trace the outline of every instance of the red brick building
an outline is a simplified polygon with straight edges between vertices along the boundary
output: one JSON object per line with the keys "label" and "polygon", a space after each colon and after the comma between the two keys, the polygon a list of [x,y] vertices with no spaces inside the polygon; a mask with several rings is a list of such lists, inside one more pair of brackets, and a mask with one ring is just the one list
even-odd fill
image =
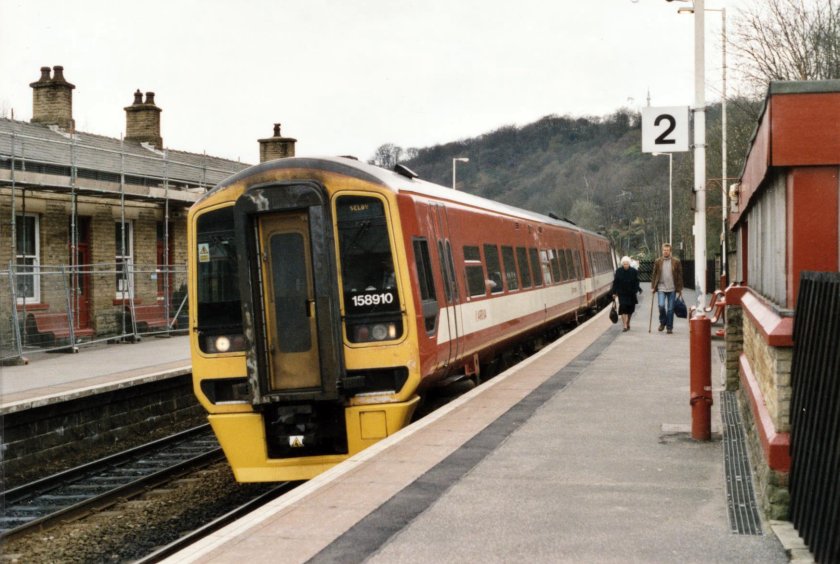
{"label": "red brick building", "polygon": [[727,291],[726,365],[728,390],[738,390],[747,427],[760,498],[770,518],[785,518],[789,501],[788,481],[791,464],[790,448],[794,316],[802,271],[837,272],[840,268],[840,87],[840,80],[771,83],[739,182],[730,188],[730,225],[736,239],[737,264],[731,269],[740,285]]}

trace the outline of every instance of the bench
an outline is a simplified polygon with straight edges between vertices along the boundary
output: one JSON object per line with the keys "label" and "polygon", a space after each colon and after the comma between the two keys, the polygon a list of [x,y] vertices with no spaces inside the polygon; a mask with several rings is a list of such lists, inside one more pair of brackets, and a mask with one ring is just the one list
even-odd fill
{"label": "bench", "polygon": [[[29,343],[39,345],[50,346],[62,341],[68,341],[70,337],[70,327],[67,313],[32,312],[27,314],[25,322],[25,330]],[[73,332],[76,339],[93,336],[93,329],[87,328],[74,327]]]}
{"label": "bench", "polygon": [[712,324],[724,318],[726,304],[725,293],[721,290],[716,290],[712,296],[709,306],[705,307],[704,310],[707,313],[714,311],[711,320]]}
{"label": "bench", "polygon": [[[165,313],[165,309],[163,305],[154,304],[152,305],[134,305],[134,312],[137,332],[149,332],[155,330],[166,330],[168,327],[173,329],[177,327],[177,319],[174,318],[168,323]],[[125,312],[130,321],[132,311],[130,307],[126,307]]]}
{"label": "bench", "polygon": [[[713,312],[711,319],[711,324],[714,324],[723,319],[725,324],[725,314],[726,300],[724,291],[720,290],[716,290],[712,296],[709,306],[705,307],[704,310],[707,314]],[[719,329],[715,331],[715,336],[720,337],[725,337],[725,329]]]}

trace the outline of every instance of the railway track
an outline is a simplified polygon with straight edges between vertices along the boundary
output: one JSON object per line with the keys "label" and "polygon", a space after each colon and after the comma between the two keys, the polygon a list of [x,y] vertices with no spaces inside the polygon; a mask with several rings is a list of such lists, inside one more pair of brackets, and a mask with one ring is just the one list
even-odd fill
{"label": "railway track", "polygon": [[259,507],[295,488],[300,482],[285,482],[276,485],[245,503],[208,523],[187,533],[183,534],[176,540],[164,546],[158,548],[144,557],[134,560],[135,564],[150,564],[158,562],[172,555],[253,511]]}
{"label": "railway track", "polygon": [[197,468],[222,459],[223,455],[217,441],[207,424],[186,431],[8,490],[0,498],[0,541],[36,527],[44,527],[53,523],[107,507],[127,497],[160,485]]}

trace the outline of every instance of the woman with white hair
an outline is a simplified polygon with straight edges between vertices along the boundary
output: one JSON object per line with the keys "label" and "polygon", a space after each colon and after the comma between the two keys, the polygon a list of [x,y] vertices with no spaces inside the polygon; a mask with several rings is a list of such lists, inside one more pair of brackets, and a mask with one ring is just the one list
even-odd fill
{"label": "woman with white hair", "polygon": [[639,282],[637,269],[631,267],[631,260],[627,255],[621,258],[621,266],[616,270],[612,287],[611,292],[613,299],[617,298],[619,302],[619,313],[621,317],[623,325],[623,332],[630,330],[630,320],[638,302],[636,294],[642,292]]}

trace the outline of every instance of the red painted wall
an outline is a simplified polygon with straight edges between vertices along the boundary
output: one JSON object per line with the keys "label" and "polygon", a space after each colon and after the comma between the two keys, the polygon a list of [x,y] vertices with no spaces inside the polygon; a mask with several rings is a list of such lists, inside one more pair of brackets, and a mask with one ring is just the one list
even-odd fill
{"label": "red painted wall", "polygon": [[817,271],[832,272],[840,270],[838,263],[838,187],[840,182],[837,165],[822,167],[795,167],[788,172],[787,193],[788,236],[787,247],[787,302],[790,308],[795,307],[795,301],[798,293],[800,272],[805,271]]}
{"label": "red painted wall", "polygon": [[774,166],[793,166],[837,164],[840,159],[840,92],[832,93],[775,94],[771,99],[772,127],[771,163]]}

